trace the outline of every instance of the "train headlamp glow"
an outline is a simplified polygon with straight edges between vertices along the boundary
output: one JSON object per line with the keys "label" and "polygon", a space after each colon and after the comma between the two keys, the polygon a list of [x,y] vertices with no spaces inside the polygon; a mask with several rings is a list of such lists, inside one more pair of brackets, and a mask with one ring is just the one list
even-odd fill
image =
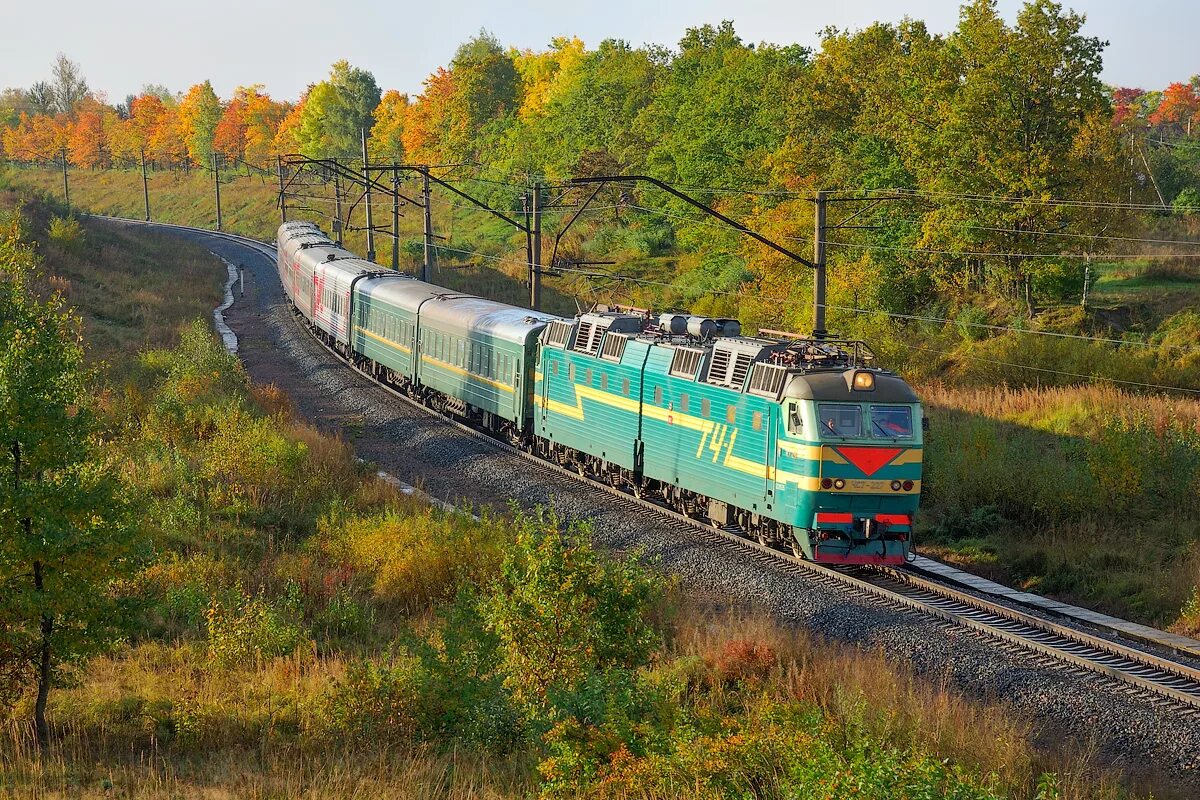
{"label": "train headlamp glow", "polygon": [[852,385],[852,389],[856,391],[873,391],[875,387],[875,377],[873,373],[866,371],[856,371],[853,377]]}
{"label": "train headlamp glow", "polygon": [[901,490],[902,486],[901,481],[897,480],[892,480],[890,486],[893,491],[897,491]]}
{"label": "train headlamp glow", "polygon": [[839,478],[834,481],[834,488],[838,490],[845,488],[845,480]]}

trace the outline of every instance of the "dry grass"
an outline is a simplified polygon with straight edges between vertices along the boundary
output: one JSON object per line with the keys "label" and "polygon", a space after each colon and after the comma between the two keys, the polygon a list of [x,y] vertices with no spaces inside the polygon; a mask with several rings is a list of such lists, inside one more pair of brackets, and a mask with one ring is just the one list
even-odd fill
{"label": "dry grass", "polygon": [[[1047,772],[1058,773],[1061,800],[1112,800],[1128,797],[1128,791],[1149,792],[1160,798],[1174,796],[1150,778],[1130,778],[1106,767],[1094,748],[1083,742],[1068,742],[1000,702],[980,702],[912,670],[881,652],[867,652],[816,640],[799,630],[785,627],[755,609],[716,610],[689,602],[679,615],[670,648],[679,656],[699,656],[714,670],[744,678],[749,660],[751,673],[757,671],[764,692],[781,691],[788,697],[816,705],[833,720],[861,720],[867,730],[899,746],[932,753],[996,778],[999,786],[1013,797],[1033,797],[1039,776]],[[769,655],[766,668],[759,667],[764,652]]]}
{"label": "dry grass", "polygon": [[306,751],[268,743],[244,748],[225,748],[190,758],[180,758],[163,751],[131,752],[98,762],[96,749],[105,750],[114,743],[75,740],[58,745],[43,757],[12,756],[14,752],[28,748],[27,739],[10,726],[0,753],[0,774],[4,775],[7,798],[159,798],[207,800],[229,800],[247,798],[336,798],[347,800],[386,798],[445,798],[449,800],[483,800],[532,796],[532,784],[524,771],[464,753],[441,754],[424,747],[360,752],[346,748]]}
{"label": "dry grass", "polygon": [[924,404],[933,409],[950,409],[997,419],[1008,420],[1059,433],[1074,434],[1094,431],[1098,422],[1115,417],[1127,420],[1146,419],[1157,429],[1176,427],[1200,432],[1200,400],[1183,397],[1135,394],[1106,385],[1031,388],[985,387],[959,387],[932,381],[916,388]]}

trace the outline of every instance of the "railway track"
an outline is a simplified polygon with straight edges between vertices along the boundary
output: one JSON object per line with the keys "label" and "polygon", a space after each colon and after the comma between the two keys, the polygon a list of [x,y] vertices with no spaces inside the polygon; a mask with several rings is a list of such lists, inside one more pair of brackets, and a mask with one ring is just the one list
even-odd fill
{"label": "railway track", "polygon": [[[401,401],[503,451],[520,457],[538,468],[586,483],[590,488],[607,493],[629,511],[654,513],[674,528],[722,547],[737,547],[770,566],[801,573],[843,593],[866,598],[904,612],[929,616],[995,641],[1012,651],[1032,655],[1040,662],[1103,676],[1124,686],[1130,692],[1160,703],[1169,703],[1200,719],[1200,670],[1184,663],[1047,619],[923,577],[910,570],[887,568],[830,568],[759,544],[734,527],[718,528],[679,513],[646,497],[638,497],[551,462],[545,461],[468,424],[436,412],[389,385],[381,383],[312,336],[314,340],[345,365]],[[237,242],[275,260],[275,248],[252,238],[184,226],[151,223]],[[296,324],[311,335],[310,328],[293,315]]]}

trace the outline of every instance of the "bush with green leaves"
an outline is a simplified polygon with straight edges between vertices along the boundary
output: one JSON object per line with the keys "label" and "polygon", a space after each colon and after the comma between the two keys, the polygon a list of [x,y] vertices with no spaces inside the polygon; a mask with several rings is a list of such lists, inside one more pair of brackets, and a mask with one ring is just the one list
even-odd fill
{"label": "bush with green leaves", "polygon": [[593,673],[613,669],[636,669],[648,663],[660,637],[647,619],[654,601],[662,594],[662,580],[632,559],[609,559],[588,546],[586,524],[577,521],[565,526],[552,512],[543,510],[534,515],[517,518],[515,538],[505,551],[498,580],[479,605],[488,630],[498,638],[505,681],[520,701],[533,709],[545,707],[553,691],[568,691],[582,684]]}
{"label": "bush with green leaves", "polygon": [[260,594],[250,595],[244,593],[232,600],[214,597],[205,614],[208,649],[214,663],[226,667],[272,658],[290,653],[309,638],[307,632],[293,620],[293,614]]}

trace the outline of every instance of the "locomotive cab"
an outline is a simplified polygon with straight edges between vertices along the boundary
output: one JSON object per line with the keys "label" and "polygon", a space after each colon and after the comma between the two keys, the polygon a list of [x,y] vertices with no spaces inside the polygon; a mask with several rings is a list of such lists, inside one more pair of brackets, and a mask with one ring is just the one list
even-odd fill
{"label": "locomotive cab", "polygon": [[899,376],[872,367],[793,374],[781,394],[780,457],[789,458],[788,470],[801,476],[793,491],[784,491],[783,501],[790,501],[796,544],[806,557],[819,562],[839,564],[876,563],[901,564],[910,550],[913,519],[919,501],[922,453],[922,408],[914,392]]}

